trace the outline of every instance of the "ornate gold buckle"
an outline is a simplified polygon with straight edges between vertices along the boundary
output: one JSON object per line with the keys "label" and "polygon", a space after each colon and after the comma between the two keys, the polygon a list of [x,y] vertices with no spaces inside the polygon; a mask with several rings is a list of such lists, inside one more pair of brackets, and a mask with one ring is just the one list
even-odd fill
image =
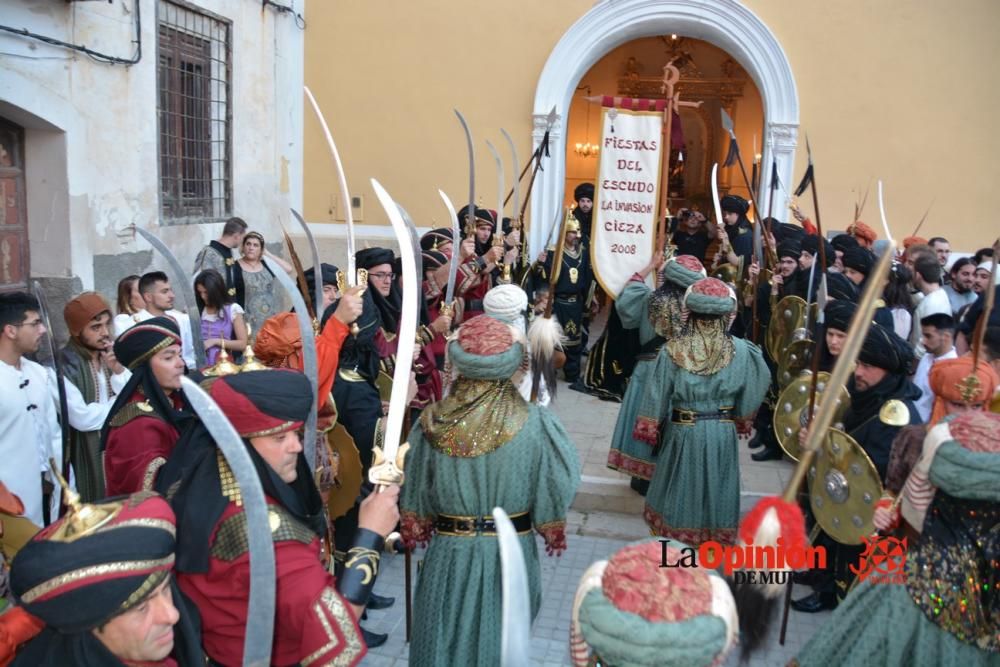
{"label": "ornate gold buckle", "polygon": [[695,417],[697,413],[693,410],[677,409],[677,418],[675,421],[680,424],[689,425],[693,425],[696,421]]}

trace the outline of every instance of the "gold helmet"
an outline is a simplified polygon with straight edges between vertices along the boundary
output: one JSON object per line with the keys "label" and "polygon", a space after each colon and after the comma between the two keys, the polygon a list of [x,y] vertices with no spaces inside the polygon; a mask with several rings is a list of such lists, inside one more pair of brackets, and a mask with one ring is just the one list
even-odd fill
{"label": "gold helmet", "polygon": [[568,217],[565,224],[565,233],[573,232],[580,233],[580,222],[574,217]]}

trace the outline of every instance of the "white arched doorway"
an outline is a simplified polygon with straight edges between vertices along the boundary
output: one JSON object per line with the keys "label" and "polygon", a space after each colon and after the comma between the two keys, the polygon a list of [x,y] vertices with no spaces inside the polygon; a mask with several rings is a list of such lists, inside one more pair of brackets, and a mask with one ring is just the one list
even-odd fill
{"label": "white arched doorway", "polygon": [[[531,225],[530,247],[539,248],[545,243],[553,215],[562,205],[565,175],[565,121],[576,86],[589,69],[608,52],[626,42],[645,37],[675,33],[709,42],[728,52],[748,73],[760,91],[764,107],[765,133],[762,164],[768,165],[774,157],[780,182],[790,188],[797,138],[799,105],[794,78],[784,51],[771,31],[754,13],[735,0],[602,0],[570,27],[557,44],[546,64],[539,79],[534,102],[534,142],[536,146],[543,136],[550,110],[554,107],[559,118],[550,132],[551,160],[537,178],[531,204],[531,219],[542,223]],[[762,169],[762,191],[769,187],[770,169]]]}

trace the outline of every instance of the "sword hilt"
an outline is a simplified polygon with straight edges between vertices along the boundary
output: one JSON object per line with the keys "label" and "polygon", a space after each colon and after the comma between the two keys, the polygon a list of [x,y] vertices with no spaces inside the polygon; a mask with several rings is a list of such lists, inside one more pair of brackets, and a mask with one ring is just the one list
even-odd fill
{"label": "sword hilt", "polygon": [[373,463],[369,471],[369,480],[376,488],[376,493],[390,485],[402,485],[405,480],[404,468],[406,455],[410,447],[409,442],[405,442],[396,450],[394,459],[387,458],[381,447],[375,446],[373,450]]}

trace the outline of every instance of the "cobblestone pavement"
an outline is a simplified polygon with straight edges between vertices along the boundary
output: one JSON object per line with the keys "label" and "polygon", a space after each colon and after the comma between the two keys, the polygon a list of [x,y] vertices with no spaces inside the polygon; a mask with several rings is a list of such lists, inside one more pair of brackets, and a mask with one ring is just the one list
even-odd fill
{"label": "cobblestone pavement", "polygon": [[[579,580],[589,563],[606,558],[626,543],[649,536],[641,515],[643,499],[630,489],[628,477],[606,468],[605,462],[619,405],[570,390],[561,382],[554,408],[577,446],[584,471],[581,486],[567,520],[568,550],[559,558],[547,558],[540,539],[543,603],[532,627],[531,654],[534,665],[561,666],[569,664],[568,633],[572,603]],[[364,627],[376,632],[388,632],[391,639],[384,645],[370,652],[362,664],[374,666],[399,666],[408,664],[403,605],[404,558],[393,556],[384,560],[377,587],[379,594],[396,596],[397,603],[388,610],[370,612]],[[756,667],[784,665],[830,616],[830,612],[809,615],[790,611],[787,637],[784,647],[778,644],[779,623],[775,623],[765,645],[745,665]],[[789,461],[752,462],[751,451],[741,442],[740,451],[742,510],[747,511],[760,496],[779,493],[793,471]],[[733,667],[739,664],[738,650],[732,654],[726,664]],[[798,586],[793,594],[796,598],[806,595],[810,589]],[[413,555],[415,585],[415,568],[423,553],[419,551]]]}

